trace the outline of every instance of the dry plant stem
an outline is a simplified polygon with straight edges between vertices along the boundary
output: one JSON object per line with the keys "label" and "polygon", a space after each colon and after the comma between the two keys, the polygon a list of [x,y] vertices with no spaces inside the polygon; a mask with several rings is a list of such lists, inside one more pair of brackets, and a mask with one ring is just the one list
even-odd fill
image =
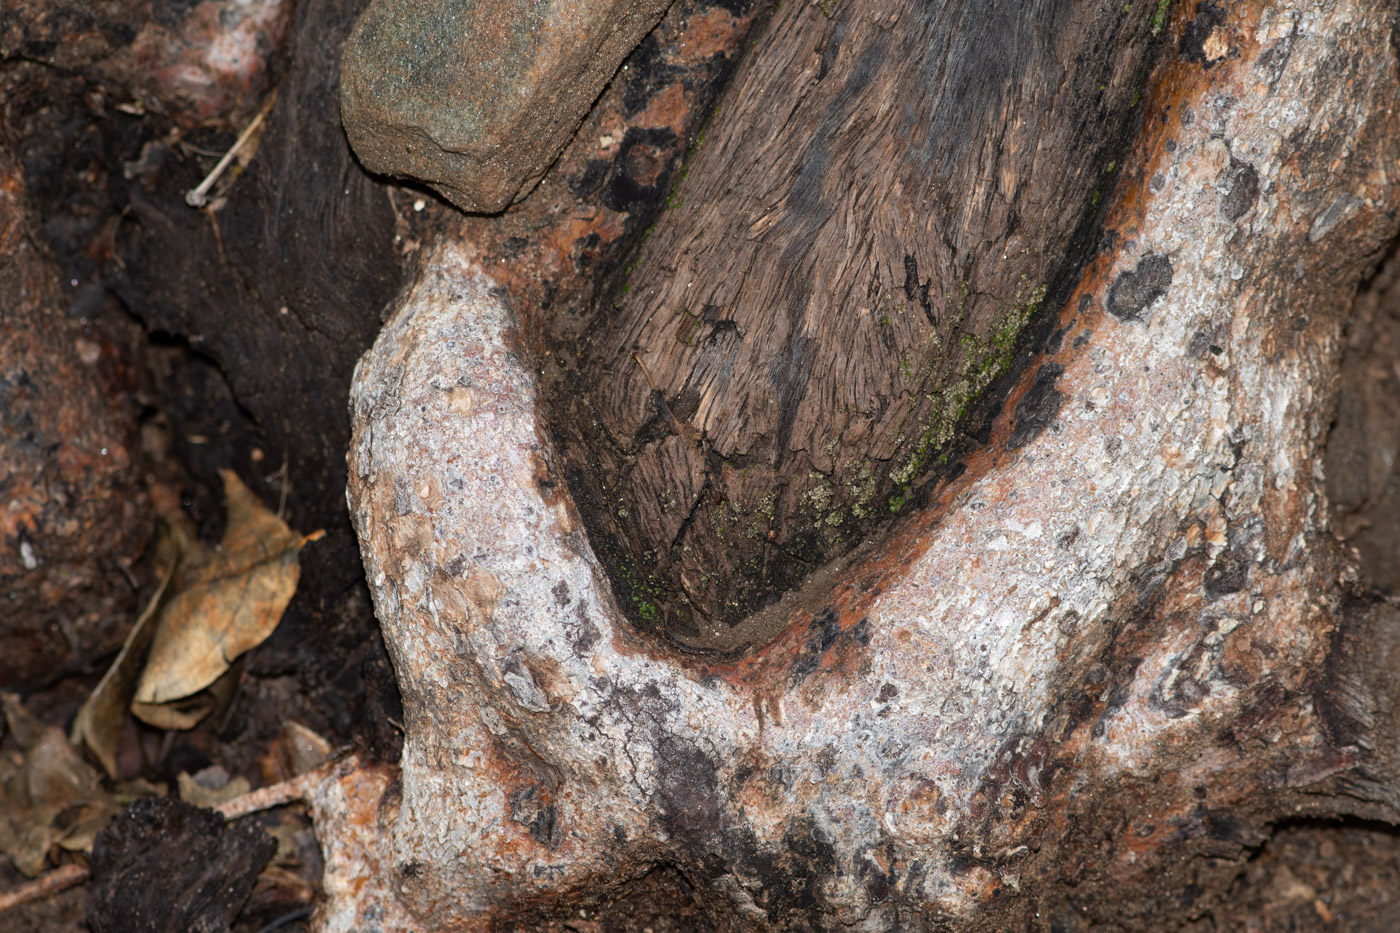
{"label": "dry plant stem", "polygon": [[265,810],[309,799],[314,788],[336,771],[333,762],[318,767],[294,778],[249,792],[219,805],[215,808],[226,820],[230,821]]}
{"label": "dry plant stem", "polygon": [[90,875],[87,866],[76,863],[68,863],[12,891],[0,893],[0,914],[29,903],[45,899],[77,885],[85,883]]}
{"label": "dry plant stem", "polygon": [[244,146],[263,125],[267,115],[276,100],[276,94],[273,93],[228,150],[220,159],[200,184],[186,193],[186,202],[191,208],[202,208],[207,204],[209,192]]}
{"label": "dry plant stem", "polygon": [[[1208,70],[1184,59],[1161,75],[1120,199],[1105,221],[1117,234],[1059,315],[1065,336],[1025,380],[967,472],[804,606],[775,640],[732,664],[697,661],[639,637],[619,614],[538,423],[534,371],[517,347],[514,320],[500,290],[461,243],[438,243],[355,375],[349,499],[377,609],[403,693],[406,731],[401,770],[347,764],[314,790],[312,805],[327,861],[320,931],[467,929],[600,895],[658,862],[679,865],[706,903],[744,928],[909,930],[996,927],[1059,910],[1072,883],[1077,914],[1218,881],[1260,826],[1287,813],[1345,811],[1325,782],[1395,750],[1337,740],[1314,696],[1343,612],[1345,564],[1327,533],[1316,463],[1328,416],[1342,317],[1367,255],[1394,232],[1397,80],[1388,3],[1292,0],[1239,12],[1218,27],[1229,51]],[[1231,813],[1233,831],[1221,837],[1215,813]],[[1018,421],[1042,421],[1008,445]]]}

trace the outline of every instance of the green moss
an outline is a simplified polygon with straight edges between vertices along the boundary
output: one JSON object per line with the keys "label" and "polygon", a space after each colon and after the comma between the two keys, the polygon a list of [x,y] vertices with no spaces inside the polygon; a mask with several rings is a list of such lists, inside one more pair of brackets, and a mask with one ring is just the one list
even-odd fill
{"label": "green moss", "polygon": [[712,532],[719,541],[724,541],[727,531],[724,520],[724,512],[722,506],[719,508],[712,508],[709,512],[709,524]]}
{"label": "green moss", "polygon": [[870,507],[876,493],[876,478],[869,465],[864,465],[854,480],[847,483],[852,493],[851,513],[857,519],[862,519],[871,513]]}
{"label": "green moss", "polygon": [[[921,426],[919,437],[911,456],[890,475],[895,484],[906,488],[898,505],[903,506],[908,486],[922,471],[933,453],[953,439],[956,426],[966,415],[972,402],[994,381],[1006,371],[1014,358],[1019,336],[1045,295],[1046,287],[1042,284],[1031,289],[1009,309],[1003,311],[994,325],[989,338],[984,340],[973,334],[966,334],[958,341],[963,354],[957,377],[928,398],[934,404],[929,420]],[[897,509],[891,497],[891,509]]]}
{"label": "green moss", "polygon": [[[670,588],[669,583],[653,574],[641,575],[629,559],[623,558],[619,563],[617,575],[618,589],[625,593],[638,618],[646,622],[653,622],[659,620],[661,615],[658,604],[666,601]],[[642,563],[655,566],[655,553],[650,550],[641,555]]]}
{"label": "green moss", "polygon": [[803,493],[801,500],[803,504],[819,514],[824,512],[830,507],[833,496],[831,488],[828,484],[824,475],[813,471],[809,471],[809,479],[814,479],[818,481],[812,488]]}
{"label": "green moss", "polygon": [[829,18],[833,15],[838,4],[839,0],[819,0],[818,7],[823,16]]}
{"label": "green moss", "polygon": [[1171,0],[1158,0],[1157,6],[1153,16],[1151,31],[1152,36],[1158,36],[1164,28],[1167,14]]}

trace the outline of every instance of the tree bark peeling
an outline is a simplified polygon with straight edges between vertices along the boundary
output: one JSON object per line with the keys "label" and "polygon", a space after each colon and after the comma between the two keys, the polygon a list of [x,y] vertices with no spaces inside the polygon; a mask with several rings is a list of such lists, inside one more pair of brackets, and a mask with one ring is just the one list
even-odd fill
{"label": "tree bark peeling", "polygon": [[[1324,681],[1368,689],[1338,646],[1365,630],[1347,616],[1349,565],[1328,534],[1319,467],[1345,311],[1365,263],[1395,231],[1397,132],[1393,9],[1377,0],[1292,0],[1217,17],[1204,63],[1187,54],[1158,73],[1141,137],[1105,226],[1112,232],[1060,313],[1058,338],[1024,377],[968,468],[831,579],[810,583],[778,637],[732,661],[699,660],[635,631],[619,611],[540,425],[536,381],[509,300],[465,245],[446,238],[434,247],[353,381],[349,497],[375,602],[404,695],[406,736],[400,773],[350,765],[318,790],[315,806],[328,857],[320,930],[467,929],[596,896],[662,862],[679,866],[719,918],[746,929],[982,929],[1034,922],[1129,924],[1136,911],[1179,911],[1187,884],[1211,892],[1265,823],[1295,813],[1355,812],[1345,788],[1395,772],[1383,702],[1320,703]],[[1393,795],[1371,792],[1371,815],[1400,822]]]}

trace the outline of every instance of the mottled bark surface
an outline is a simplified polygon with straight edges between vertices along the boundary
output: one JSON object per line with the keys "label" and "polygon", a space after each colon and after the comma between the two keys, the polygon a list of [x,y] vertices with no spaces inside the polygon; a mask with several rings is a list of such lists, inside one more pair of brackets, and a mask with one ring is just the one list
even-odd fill
{"label": "mottled bark surface", "polygon": [[1029,319],[1046,296],[1061,302],[1084,254],[1093,220],[1112,185],[1161,36],[1153,6],[1033,2],[928,4],[848,1],[783,4],[741,67],[722,107],[643,247],[582,345],[559,350],[572,369],[554,416],[570,486],[627,613],[643,626],[691,648],[734,651],[772,634],[754,613],[885,521],[924,503],[934,475],[948,472],[960,426],[1011,365]]}
{"label": "mottled bark surface", "polygon": [[1260,9],[1188,4],[1168,27],[1175,58],[1157,71],[1095,255],[1053,315],[1053,328],[959,476],[948,478],[847,565],[810,580],[771,640],[729,660],[701,660],[632,625],[593,550],[540,417],[537,308],[527,290],[518,310],[509,263],[486,263],[472,240],[446,235],[427,253],[354,381],[350,499],[377,608],[404,695],[406,736],[400,769],[346,763],[314,796],[327,863],[321,929],[469,929],[575,907],[663,864],[680,870],[717,923],[744,929],[1140,929],[1210,902],[1269,823],[1290,815],[1355,813],[1398,821],[1388,658],[1395,632],[1386,609],[1355,590],[1355,572],[1330,533],[1320,467],[1346,316],[1357,281],[1396,229],[1397,85],[1393,5],[1293,0]]}
{"label": "mottled bark surface", "polygon": [[122,643],[126,614],[136,602],[129,572],[155,525],[142,482],[134,391],[136,378],[119,346],[86,319],[71,313],[55,260],[47,248],[18,167],[7,151],[11,143],[0,131],[0,364],[0,646],[0,685],[8,689],[41,683],[81,668]]}

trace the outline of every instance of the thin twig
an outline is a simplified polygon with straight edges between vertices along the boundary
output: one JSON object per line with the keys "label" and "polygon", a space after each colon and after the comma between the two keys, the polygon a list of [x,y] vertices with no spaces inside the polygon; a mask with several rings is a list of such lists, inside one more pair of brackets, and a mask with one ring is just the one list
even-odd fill
{"label": "thin twig", "polygon": [[275,98],[275,93],[250,122],[227,152],[223,155],[215,166],[196,188],[189,190],[186,194],[185,199],[188,205],[195,208],[201,208],[205,206],[209,192],[237,155],[239,151],[263,124]]}
{"label": "thin twig", "polygon": [[292,779],[252,791],[218,805],[215,809],[228,821],[268,809],[305,800],[315,786],[325,779],[326,775],[322,765]]}
{"label": "thin twig", "polygon": [[0,893],[0,914],[28,903],[42,900],[87,881],[89,876],[89,868],[75,862],[64,865],[12,891]]}

